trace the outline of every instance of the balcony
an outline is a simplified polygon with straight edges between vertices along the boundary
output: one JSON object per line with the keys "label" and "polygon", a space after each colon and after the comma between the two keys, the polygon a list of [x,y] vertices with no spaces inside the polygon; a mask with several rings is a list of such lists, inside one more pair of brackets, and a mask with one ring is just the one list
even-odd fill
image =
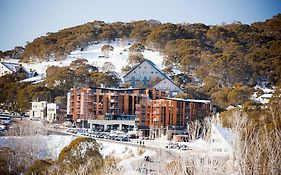
{"label": "balcony", "polygon": [[153,115],[154,114],[158,115],[160,113],[157,111],[153,111]]}
{"label": "balcony", "polygon": [[159,120],[160,119],[154,118],[153,117],[153,122],[158,122]]}
{"label": "balcony", "polygon": [[141,112],[139,111],[135,111],[136,116],[137,115],[141,114]]}

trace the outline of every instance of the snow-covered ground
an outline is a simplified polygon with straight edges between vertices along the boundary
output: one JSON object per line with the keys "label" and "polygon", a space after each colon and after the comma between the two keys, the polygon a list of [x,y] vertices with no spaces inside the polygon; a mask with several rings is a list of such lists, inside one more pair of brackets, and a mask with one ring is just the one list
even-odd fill
{"label": "snow-covered ground", "polygon": [[[81,58],[87,59],[89,64],[96,66],[100,68],[106,62],[112,62],[115,67],[114,71],[118,72],[122,77],[121,70],[122,67],[128,64],[127,61],[129,54],[128,50],[131,45],[127,43],[117,41],[113,41],[109,43],[103,42],[96,44],[91,45],[86,48],[82,51],[78,49],[72,52],[63,60],[57,61],[53,58],[48,61],[44,61],[36,63],[21,63],[28,71],[32,70],[36,70],[40,75],[45,75],[46,71],[49,66],[66,66],[70,65],[72,61]],[[163,63],[163,57],[158,51],[146,50],[142,53],[144,56],[144,58],[151,60],[159,69],[163,69],[162,61]],[[108,59],[105,55],[101,50],[101,49],[106,43],[114,47],[114,50],[108,53]],[[8,62],[18,62],[18,60],[8,60]]]}
{"label": "snow-covered ground", "polygon": [[0,147],[10,147],[16,149],[20,149],[23,151],[27,150],[37,158],[40,159],[57,159],[59,154],[61,150],[71,142],[75,137],[75,136],[50,135],[49,136],[37,135],[36,135],[34,136],[16,136],[0,137]]}
{"label": "snow-covered ground", "polygon": [[[76,136],[68,135],[69,136],[55,135],[44,136],[42,135],[37,135],[35,136],[24,136],[18,137],[14,136],[4,137],[0,137],[0,147],[10,147],[18,150],[19,149],[39,159],[53,159],[53,160],[57,159],[59,154],[63,148],[69,144],[73,139],[77,138]],[[156,155],[154,151],[147,149],[143,149],[142,147],[126,145],[121,143],[116,143],[99,140],[98,139],[98,143],[102,146],[100,152],[103,157],[109,156],[114,156],[117,160],[121,160],[118,164],[118,168],[127,173],[134,174],[139,174],[137,169],[140,165],[137,164],[138,162],[143,161],[145,156],[151,156]]]}
{"label": "snow-covered ground", "polygon": [[[201,157],[206,157],[209,153],[209,143],[201,139],[193,142],[181,143],[189,146],[190,150],[169,149],[164,147],[169,144],[169,141],[163,139],[149,140],[140,140],[144,142],[144,146],[139,146],[139,140],[135,139],[130,142],[120,142],[102,139],[97,139],[97,141],[101,146],[100,152],[103,157],[112,156],[117,160],[117,168],[122,174],[139,175],[149,170],[162,174],[167,164],[173,161],[177,161],[196,160]],[[71,135],[66,136],[58,135],[52,135],[48,136],[36,135],[38,136],[16,137],[0,137],[0,147],[6,146],[15,148],[16,149],[26,149],[28,153],[39,159],[57,159],[61,150],[70,143],[74,139],[78,137]],[[145,156],[149,156],[151,161],[145,161]]]}
{"label": "snow-covered ground", "polygon": [[137,170],[137,169],[141,166],[137,163],[143,160],[145,156],[152,156],[156,154],[154,151],[148,149],[144,149],[141,147],[132,146],[118,143],[115,143],[103,141],[98,141],[99,144],[103,146],[100,152],[104,157],[107,156],[113,156],[117,159],[121,160],[118,164],[118,168],[120,168],[123,174],[128,174],[135,175],[139,174]]}
{"label": "snow-covered ground", "polygon": [[[115,67],[115,71],[121,74],[121,71],[122,67],[128,64],[127,60],[129,55],[129,51],[128,50],[131,45],[127,43],[125,44],[118,41],[115,41],[108,44],[114,47],[114,50],[109,52],[107,56],[109,58],[103,57],[106,56],[101,50],[102,46],[106,44],[105,42],[97,44],[92,45],[88,47],[82,51],[78,49],[78,50],[74,51],[67,57],[65,61],[72,61],[78,58],[83,58],[87,59],[90,64],[96,66],[100,68],[106,62],[112,62]],[[163,61],[163,57],[158,51],[146,50],[142,53],[144,56],[144,58],[149,59],[161,69],[163,69],[162,63]]]}

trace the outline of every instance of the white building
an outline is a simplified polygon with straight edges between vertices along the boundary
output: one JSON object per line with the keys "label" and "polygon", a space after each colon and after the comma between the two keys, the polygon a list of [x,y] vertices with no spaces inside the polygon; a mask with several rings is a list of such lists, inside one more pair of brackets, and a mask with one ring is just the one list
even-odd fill
{"label": "white building", "polygon": [[124,78],[124,82],[130,84],[131,87],[153,87],[159,90],[165,91],[169,91],[170,95],[173,96],[182,91],[179,87],[172,82],[172,79],[159,69],[157,67],[152,61],[148,60],[144,60],[136,66],[123,77]]}
{"label": "white building", "polygon": [[0,62],[0,76],[3,76],[7,74],[12,74],[23,73],[27,75],[28,73],[28,72],[24,67],[17,63],[16,63]]}
{"label": "white building", "polygon": [[52,122],[56,120],[57,118],[57,105],[54,103],[48,103],[45,101],[41,101],[39,102],[31,102],[32,106],[30,112],[30,118],[34,120],[41,120],[42,122],[46,121],[48,122]]}
{"label": "white building", "polygon": [[48,103],[47,106],[47,116],[46,118],[47,122],[53,123],[52,122],[56,120],[57,120],[57,107],[56,103]]}
{"label": "white building", "polygon": [[234,137],[233,133],[231,133],[230,129],[226,128],[223,128],[220,124],[216,123],[214,124],[212,124],[211,133],[210,148],[210,152],[213,159],[219,158],[217,159],[223,159],[228,160],[233,158],[233,151]]}
{"label": "white building", "polygon": [[123,77],[125,83],[131,83],[129,84],[133,87],[139,86],[140,84],[144,86],[149,86],[150,82],[151,83],[150,81],[158,80],[162,80],[166,78],[168,78],[166,74],[157,68],[155,64],[151,61],[149,60],[145,60],[136,66]]}
{"label": "white building", "polygon": [[30,112],[30,118],[33,119],[38,120],[42,120],[42,121],[46,118],[46,114],[47,102],[45,101],[41,101],[39,102],[31,102],[32,106]]}

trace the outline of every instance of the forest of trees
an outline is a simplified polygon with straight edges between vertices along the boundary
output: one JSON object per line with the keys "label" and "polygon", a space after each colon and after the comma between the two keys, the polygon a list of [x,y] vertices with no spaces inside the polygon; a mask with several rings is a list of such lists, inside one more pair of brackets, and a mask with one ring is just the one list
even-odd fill
{"label": "forest of trees", "polygon": [[[238,22],[223,25],[209,26],[202,24],[181,24],[161,23],[155,20],[143,21],[138,21],[127,23],[117,22],[108,24],[102,21],[96,21],[70,28],[64,29],[54,33],[47,33],[47,35],[37,38],[32,42],[26,45],[21,60],[25,62],[47,59],[54,56],[57,59],[63,59],[72,51],[79,48],[83,49],[89,45],[101,41],[109,41],[119,39],[128,39],[138,43],[130,50],[140,52],[146,47],[156,49],[163,53],[165,56],[164,64],[169,68],[176,68],[189,75],[195,76],[202,81],[211,76],[217,79],[218,86],[230,86],[236,83],[243,83],[253,85],[260,81],[268,81],[269,84],[276,84],[280,78],[281,72],[280,62],[281,40],[280,32],[281,14],[263,22],[259,22],[249,25]],[[105,52],[111,49],[109,45],[103,48]]]}
{"label": "forest of trees", "polygon": [[[185,92],[185,96],[192,98],[208,98],[213,100],[216,105],[223,108],[229,105],[242,104],[249,100],[250,95],[253,91],[252,87],[262,83],[269,86],[275,86],[280,83],[281,73],[281,13],[263,22],[257,22],[249,25],[236,22],[229,24],[210,26],[201,23],[193,24],[181,23],[183,24],[161,23],[159,21],[151,20],[135,21],[127,23],[120,22],[108,23],[101,21],[96,21],[65,29],[39,37],[25,46],[24,51],[20,58],[22,62],[33,62],[55,58],[57,60],[63,59],[72,51],[76,49],[84,49],[89,45],[104,41],[121,40],[121,42],[128,40],[134,42],[129,49],[129,64],[122,68],[122,72],[127,72],[136,64],[144,59],[142,53],[146,49],[157,50],[164,55],[165,72],[173,78],[174,82],[182,88]],[[78,84],[83,81],[91,85],[99,85],[99,83],[104,83],[108,86],[116,86],[118,77],[114,72],[109,76],[105,73],[93,71],[92,73],[85,71],[91,69],[91,65],[85,65],[86,70],[81,72],[68,68],[50,67],[47,71],[47,88],[52,88],[57,82],[59,86],[55,88],[64,92],[69,89],[70,83],[77,84],[74,80],[65,78],[70,77],[77,76]],[[105,55],[114,48],[109,45],[104,45],[102,49]],[[48,78],[51,73],[57,71],[61,74],[54,74],[53,78]],[[6,52],[0,52],[3,57]],[[103,70],[103,72],[111,72],[108,70]],[[111,66],[105,65],[105,69]],[[55,83],[54,81],[62,78]],[[94,77],[95,82],[91,81]],[[176,71],[181,73],[175,74]]]}

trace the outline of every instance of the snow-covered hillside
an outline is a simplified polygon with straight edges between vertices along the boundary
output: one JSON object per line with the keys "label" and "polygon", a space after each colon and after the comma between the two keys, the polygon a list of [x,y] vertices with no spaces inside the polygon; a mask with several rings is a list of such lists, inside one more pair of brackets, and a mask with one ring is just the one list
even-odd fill
{"label": "snow-covered hillside", "polygon": [[59,154],[61,150],[71,142],[75,137],[75,136],[50,135],[49,136],[37,135],[35,136],[18,136],[4,137],[0,137],[0,147],[9,147],[26,152],[28,153],[26,154],[31,154],[35,157],[39,159],[57,159]]}
{"label": "snow-covered hillside", "polygon": [[[46,70],[49,66],[68,66],[73,61],[80,58],[84,58],[88,60],[88,64],[90,64],[96,66],[100,68],[106,62],[112,62],[115,67],[115,71],[119,73],[122,77],[121,70],[121,68],[126,65],[127,65],[127,61],[129,54],[128,49],[131,45],[128,42],[124,44],[124,42],[115,41],[113,42],[107,43],[103,42],[96,44],[91,45],[86,48],[82,51],[78,49],[72,52],[67,56],[65,60],[59,61],[55,61],[55,59],[50,59],[50,61],[45,61],[38,63],[23,63],[23,66],[28,70],[33,69],[31,70],[35,70],[40,74],[45,74]],[[161,69],[164,67],[162,65],[163,57],[158,51],[146,50],[142,53],[145,56],[143,57],[150,60],[153,62]],[[101,50],[102,46],[106,44],[108,44],[114,47],[114,50],[109,52],[108,54],[108,58],[104,57],[105,55]]]}

